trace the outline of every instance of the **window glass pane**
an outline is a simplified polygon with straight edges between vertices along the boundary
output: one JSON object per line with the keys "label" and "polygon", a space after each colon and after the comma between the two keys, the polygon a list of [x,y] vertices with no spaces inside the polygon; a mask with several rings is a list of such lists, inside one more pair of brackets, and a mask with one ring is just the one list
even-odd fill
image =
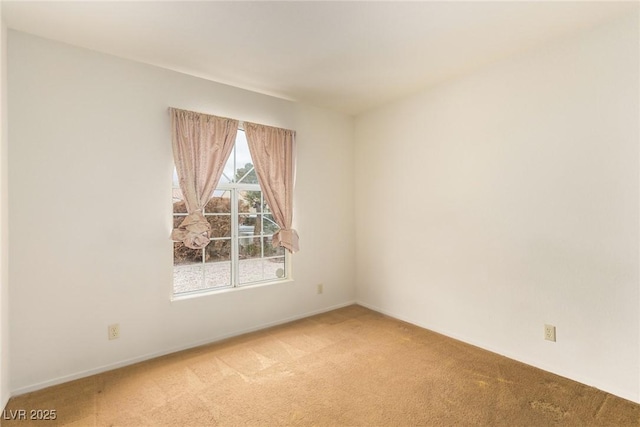
{"label": "window glass pane", "polygon": [[284,257],[280,258],[270,259],[245,259],[239,261],[239,276],[240,284],[247,284],[257,282],[281,279],[285,277],[285,266]]}
{"label": "window glass pane", "polygon": [[256,191],[250,190],[242,190],[238,192],[238,206],[239,212],[256,213],[260,213],[261,209],[261,191],[257,190]]}
{"label": "window glass pane", "polygon": [[239,258],[242,259],[254,258],[258,258],[262,257],[262,251],[261,242],[260,238],[251,237],[240,237],[239,240]]}
{"label": "window glass pane", "polygon": [[201,263],[203,258],[203,254],[202,250],[197,249],[193,249],[186,247],[183,243],[179,242],[174,242],[174,265],[187,265],[197,263]]}
{"label": "window glass pane", "polygon": [[172,193],[173,191],[173,199],[172,197],[173,205],[173,212],[176,213],[185,213],[187,212],[186,207],[186,205],[183,199],[184,199],[182,192],[179,188],[173,188]]}
{"label": "window glass pane", "polygon": [[239,260],[239,280],[240,284],[245,284],[255,282],[262,281],[264,276],[263,269],[263,259],[248,259],[244,260]]}
{"label": "window glass pane", "polygon": [[264,257],[281,256],[285,256],[284,247],[280,246],[276,247],[273,247],[272,242],[272,236],[262,238],[263,245],[263,249]]}
{"label": "window glass pane", "polygon": [[267,202],[266,199],[265,200],[263,196],[262,201],[262,211],[265,213],[269,213],[271,212],[270,207],[269,207]]}
{"label": "window glass pane", "polygon": [[266,278],[270,280],[278,278],[283,280],[286,276],[286,263],[285,258],[283,255],[282,257],[264,260],[266,266],[265,268]]}
{"label": "window glass pane", "polygon": [[174,215],[173,218],[173,227],[174,229],[179,227],[179,226],[185,218],[187,216],[181,215]]}
{"label": "window glass pane", "polygon": [[235,163],[235,148],[233,149],[224,167],[223,172],[220,179],[219,184],[231,183],[234,175],[235,166],[234,161]]}
{"label": "window glass pane", "polygon": [[179,186],[179,182],[176,168],[174,167],[173,171],[173,175],[172,184],[174,188],[180,187]]}
{"label": "window glass pane", "polygon": [[230,191],[226,191],[216,190],[205,206],[204,213],[231,213],[231,204]]}
{"label": "window glass pane", "polygon": [[239,183],[258,183],[257,176],[253,164],[248,145],[246,140],[246,136],[244,132],[239,131],[237,135],[235,148],[236,150],[236,161],[235,180]]}
{"label": "window glass pane", "polygon": [[285,249],[281,246],[273,247],[272,242],[273,236],[258,237],[248,235],[239,238],[239,253],[240,259],[263,257],[285,256]]}
{"label": "window glass pane", "polygon": [[203,263],[190,265],[174,266],[174,293],[177,294],[203,289]]}
{"label": "window glass pane", "polygon": [[238,237],[241,243],[248,238],[251,240],[250,238],[253,234],[255,228],[254,223],[255,218],[251,218],[247,216],[242,216],[242,214],[239,218],[238,233]]}
{"label": "window glass pane", "polygon": [[243,237],[257,235],[261,235],[262,225],[262,215],[250,214],[240,214],[238,217],[238,222],[239,226],[238,235],[239,237]]}
{"label": "window glass pane", "polygon": [[256,173],[254,167],[251,163],[247,163],[241,167],[239,166],[236,173],[236,181],[239,183],[243,183],[248,184],[246,183],[254,184],[258,182]]}
{"label": "window glass pane", "polygon": [[206,288],[215,288],[231,286],[231,239],[224,239],[226,240],[213,241],[205,248],[206,258],[204,266],[204,279]]}
{"label": "window glass pane", "polygon": [[231,237],[231,218],[230,214],[214,215],[204,215],[209,224],[211,228],[210,238]]}
{"label": "window glass pane", "polygon": [[272,235],[273,234],[279,230],[279,226],[276,223],[274,219],[272,214],[267,214],[263,215],[263,230],[264,234],[268,235]]}
{"label": "window glass pane", "polygon": [[205,252],[206,261],[229,261],[231,254],[231,239],[214,240],[212,241],[205,248],[206,254]]}
{"label": "window glass pane", "polygon": [[203,251],[191,249],[186,247],[181,243],[174,242],[174,293],[180,293],[200,289],[202,286],[203,276],[202,263]]}

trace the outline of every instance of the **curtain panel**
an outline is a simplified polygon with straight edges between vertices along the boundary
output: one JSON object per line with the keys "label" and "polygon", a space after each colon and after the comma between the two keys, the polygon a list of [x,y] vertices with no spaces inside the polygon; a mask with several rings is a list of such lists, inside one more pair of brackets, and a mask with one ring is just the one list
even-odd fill
{"label": "curtain panel", "polygon": [[273,215],[275,221],[281,229],[273,235],[272,243],[274,247],[283,246],[292,253],[299,251],[299,238],[296,230],[292,229],[293,211],[293,191],[295,176],[295,131],[245,122],[244,127],[248,144],[261,189]]}
{"label": "curtain panel", "polygon": [[202,249],[210,243],[210,226],[203,214],[204,208],[217,185],[223,172],[224,166],[234,146],[238,127],[238,121],[195,112],[170,108],[172,128],[172,142],[174,158],[180,188],[183,194],[188,214],[178,227],[173,230],[171,236],[172,240],[182,242],[188,247],[194,249]]}

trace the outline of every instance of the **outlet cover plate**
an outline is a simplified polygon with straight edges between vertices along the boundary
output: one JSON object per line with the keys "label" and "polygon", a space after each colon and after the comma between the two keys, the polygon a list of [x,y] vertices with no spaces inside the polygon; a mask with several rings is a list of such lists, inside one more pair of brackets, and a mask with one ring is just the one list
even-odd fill
{"label": "outlet cover plate", "polygon": [[119,338],[120,331],[119,326],[119,324],[113,324],[108,326],[108,338],[109,340],[113,340]]}
{"label": "outlet cover plate", "polygon": [[552,325],[547,325],[546,323],[544,326],[544,339],[549,341],[556,342],[556,327]]}

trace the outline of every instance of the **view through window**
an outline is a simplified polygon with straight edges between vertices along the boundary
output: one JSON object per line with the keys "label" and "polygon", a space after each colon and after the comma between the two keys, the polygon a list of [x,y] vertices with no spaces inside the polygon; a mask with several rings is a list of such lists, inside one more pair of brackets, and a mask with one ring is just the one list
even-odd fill
{"label": "view through window", "polygon": [[[248,285],[264,282],[280,281],[287,278],[286,257],[283,247],[274,248],[271,243],[273,234],[279,230],[261,191],[251,157],[244,131],[238,130],[234,148],[226,164],[218,186],[205,206],[204,215],[211,227],[210,243],[204,248],[199,250],[187,248],[182,242],[174,242],[174,294],[182,294]],[[178,226],[187,214],[186,206],[178,182],[177,174],[174,169],[173,184],[173,220],[174,228]]]}

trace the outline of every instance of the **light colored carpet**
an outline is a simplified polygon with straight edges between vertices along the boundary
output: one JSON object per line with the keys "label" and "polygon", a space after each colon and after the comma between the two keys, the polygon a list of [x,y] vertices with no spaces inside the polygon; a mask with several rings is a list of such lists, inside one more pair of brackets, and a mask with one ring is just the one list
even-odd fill
{"label": "light colored carpet", "polygon": [[3,421],[2,426],[45,426],[60,425],[83,426],[271,426],[294,425],[337,426],[552,426],[640,426],[640,405],[417,327],[384,316],[359,306],[351,306],[274,328],[186,351],[10,399],[4,418],[11,410],[56,409],[56,421]]}

